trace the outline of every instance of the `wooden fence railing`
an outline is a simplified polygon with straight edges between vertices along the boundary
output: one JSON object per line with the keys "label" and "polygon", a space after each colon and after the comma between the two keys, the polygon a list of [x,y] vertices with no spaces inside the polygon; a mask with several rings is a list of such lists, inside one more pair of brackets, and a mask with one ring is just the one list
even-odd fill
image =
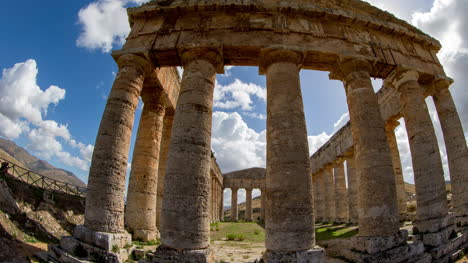
{"label": "wooden fence railing", "polygon": [[49,191],[60,192],[78,196],[85,197],[86,191],[87,189],[83,187],[53,179],[43,175],[38,174],[23,167],[17,165],[7,160],[0,157],[0,161],[1,163],[5,162],[9,163],[9,166],[7,174],[16,179],[26,183],[30,185],[38,187]]}

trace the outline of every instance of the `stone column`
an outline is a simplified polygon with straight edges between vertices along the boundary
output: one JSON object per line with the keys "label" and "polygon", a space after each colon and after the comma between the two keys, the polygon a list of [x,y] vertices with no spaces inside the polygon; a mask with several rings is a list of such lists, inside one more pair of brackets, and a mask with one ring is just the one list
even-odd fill
{"label": "stone column", "polygon": [[400,221],[406,220],[407,214],[406,193],[404,180],[402,170],[400,156],[398,147],[395,133],[395,129],[400,123],[394,120],[386,121],[386,128],[385,126],[389,146],[392,157],[392,160],[395,178],[397,198],[398,204],[398,210],[400,217]]}
{"label": "stone column", "polygon": [[253,189],[249,188],[244,190],[246,190],[246,210],[245,217],[246,221],[250,222],[253,221],[252,204],[252,190]]}
{"label": "stone column", "polygon": [[[448,212],[448,204],[445,189],[445,181],[439,149],[432,121],[429,114],[425,101],[422,88],[418,82],[419,76],[418,72],[410,70],[405,70],[397,69],[385,80],[399,91],[403,117],[404,117],[409,140],[414,172],[416,192],[417,210],[417,220],[414,222],[415,232],[424,233],[433,233],[447,227],[445,220]],[[443,241],[439,238],[438,240],[423,237],[423,241],[426,245],[437,246]],[[445,241],[449,238],[446,236]],[[430,235],[423,235],[427,237]]]}
{"label": "stone column", "polygon": [[133,234],[134,239],[145,241],[156,240],[159,236],[159,232],[156,227],[156,202],[159,153],[165,108],[161,101],[161,90],[156,90],[159,88],[145,88],[142,93],[142,97],[144,105],[140,120],[138,131],[133,154],[132,165],[129,182],[125,219],[127,226]]}
{"label": "stone column", "polygon": [[335,203],[336,211],[335,222],[340,223],[349,223],[348,202],[348,195],[346,186],[346,182],[344,168],[344,158],[339,158],[335,163],[334,167],[335,191]]}
{"label": "stone column", "polygon": [[354,154],[346,157],[347,174],[348,182],[348,204],[350,223],[358,223],[359,216],[358,213],[358,174],[356,170],[355,165]]}
{"label": "stone column", "polygon": [[351,58],[342,60],[339,65],[340,77],[344,83],[349,111],[352,134],[355,146],[355,158],[356,164],[359,169],[359,185],[358,189],[359,201],[359,237],[389,236],[397,234],[399,230],[395,182],[390,151],[385,132],[385,124],[380,111],[377,96],[374,92],[370,78],[371,65],[365,60]]}
{"label": "stone column", "polygon": [[315,242],[313,207],[312,182],[307,135],[299,77],[300,65],[302,58],[302,54],[284,50],[272,50],[262,53],[260,71],[266,74],[267,88],[267,163],[266,186],[267,191],[265,228],[266,234],[266,251],[263,258],[267,262],[303,262],[308,261],[321,262],[325,260],[323,250],[318,248],[314,250]]}
{"label": "stone column", "polygon": [[261,216],[262,220],[266,221],[265,220],[265,215],[266,199],[266,191],[265,189],[261,189]]}
{"label": "stone column", "polygon": [[237,222],[238,220],[238,188],[231,188],[232,191],[231,196],[231,222]]}
{"label": "stone column", "polygon": [[222,189],[221,193],[220,202],[221,205],[220,206],[219,212],[220,220],[223,221],[224,221],[224,188],[220,188]]}
{"label": "stone column", "polygon": [[[119,72],[115,80],[105,108],[97,136],[89,174],[84,225],[77,226],[74,232],[74,237],[89,244],[109,250],[114,246],[123,247],[131,242],[131,237],[124,229],[124,203],[127,163],[135,112],[145,76],[149,74],[152,67],[145,59],[131,54],[118,57]],[[103,232],[112,233],[115,237],[110,237],[102,233],[98,234],[95,232]]]}
{"label": "stone column", "polygon": [[325,216],[327,222],[330,223],[334,223],[335,221],[336,214],[335,195],[333,170],[332,166],[326,166],[324,172],[324,181],[325,185],[324,189],[326,193],[325,196],[325,201],[326,205]]}
{"label": "stone column", "polygon": [[316,193],[317,198],[315,199],[314,206],[316,213],[316,221],[319,222],[323,222],[325,219],[325,210],[326,206],[325,201],[325,189],[323,172],[322,171],[317,173],[316,178],[317,176],[317,186],[315,190],[317,194]]}
{"label": "stone column", "polygon": [[165,261],[169,257],[175,262],[211,262],[212,258],[210,243],[210,216],[209,212],[211,152],[211,135],[213,96],[215,81],[215,74],[222,64],[222,57],[215,51],[203,49],[193,49],[186,51],[180,51],[181,59],[184,70],[181,85],[180,95],[177,104],[169,150],[164,189],[164,196],[160,227],[162,245],[158,247],[155,256],[155,261]]}
{"label": "stone column", "polygon": [[317,175],[312,175],[313,192],[314,208],[314,221],[315,223],[319,222],[319,218],[317,217],[321,216],[319,214],[317,200],[318,202],[318,186]]}
{"label": "stone column", "polygon": [[166,109],[166,110],[163,122],[163,126],[161,142],[159,155],[158,178],[157,189],[156,212],[156,225],[158,230],[160,228],[162,208],[163,199],[164,195],[164,182],[167,164],[167,160],[169,148],[171,134],[174,117],[174,113],[173,110]]}
{"label": "stone column", "polygon": [[459,226],[464,226],[468,225],[468,149],[462,126],[452,97],[448,88],[452,82],[448,79],[438,79],[435,83],[436,92],[434,93],[433,98],[442,128],[447,154],[451,181],[453,209],[456,217],[456,221]]}

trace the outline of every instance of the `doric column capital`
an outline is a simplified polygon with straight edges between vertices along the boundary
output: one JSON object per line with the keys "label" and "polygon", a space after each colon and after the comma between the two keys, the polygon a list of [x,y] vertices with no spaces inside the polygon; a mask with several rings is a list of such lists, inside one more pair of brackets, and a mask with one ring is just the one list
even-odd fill
{"label": "doric column capital", "polygon": [[392,119],[387,121],[386,120],[385,127],[385,128],[387,132],[394,132],[395,128],[399,126],[400,124],[400,122]]}
{"label": "doric column capital", "polygon": [[292,63],[296,65],[299,69],[303,62],[304,56],[303,52],[299,51],[279,49],[269,48],[267,49],[263,49],[259,57],[259,74],[262,75],[266,74],[268,67],[275,63],[281,63],[279,62],[288,63]]}
{"label": "doric column capital", "polygon": [[236,187],[235,187],[231,187],[231,191],[234,192],[236,192],[240,189]]}
{"label": "doric column capital", "polygon": [[350,81],[356,78],[356,74],[359,74],[361,72],[366,72],[367,74],[371,71],[372,67],[370,62],[366,60],[361,58],[347,57],[342,57],[337,63],[334,70],[330,73],[329,78],[335,80],[342,80],[345,84]]}
{"label": "doric column capital", "polygon": [[405,83],[409,81],[414,81],[418,82],[419,78],[419,74],[420,73],[415,70],[404,67],[396,67],[385,80],[384,83],[385,86],[389,86],[399,90],[400,86]]}
{"label": "doric column capital", "polygon": [[444,75],[439,75],[435,77],[433,84],[436,92],[438,92],[449,88],[454,81],[450,78]]}
{"label": "doric column capital", "polygon": [[222,74],[224,73],[224,61],[222,51],[222,49],[218,48],[204,48],[199,47],[195,48],[188,48],[180,49],[179,51],[181,62],[184,67],[195,60],[204,60],[209,62],[214,66],[217,73]]}
{"label": "doric column capital", "polygon": [[246,191],[252,191],[254,189],[252,188],[245,188]]}
{"label": "doric column capital", "polygon": [[131,67],[137,70],[146,77],[149,77],[154,72],[154,68],[152,64],[145,58],[144,57],[133,54],[125,54],[118,56],[113,57],[118,65],[120,71],[121,70],[126,67]]}

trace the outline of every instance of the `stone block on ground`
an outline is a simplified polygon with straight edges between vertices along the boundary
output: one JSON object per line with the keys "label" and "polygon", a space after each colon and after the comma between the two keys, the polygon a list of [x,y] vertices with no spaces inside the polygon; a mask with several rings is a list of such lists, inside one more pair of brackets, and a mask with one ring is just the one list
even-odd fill
{"label": "stone block on ground", "polygon": [[262,260],[266,263],[280,263],[284,262],[299,263],[321,263],[325,262],[326,255],[324,249],[317,246],[309,250],[296,252],[265,252]]}
{"label": "stone block on ground", "polygon": [[166,246],[160,245],[156,250],[153,256],[151,256],[151,262],[164,263],[184,262],[185,263],[210,263],[214,261],[213,251],[210,248],[197,250],[179,250],[170,248]]}
{"label": "stone block on ground", "polygon": [[74,232],[74,237],[79,240],[107,251],[111,251],[116,248],[123,248],[132,244],[132,240],[130,234],[126,232],[122,233],[110,233],[100,232],[94,231],[90,229],[83,225],[77,225]]}

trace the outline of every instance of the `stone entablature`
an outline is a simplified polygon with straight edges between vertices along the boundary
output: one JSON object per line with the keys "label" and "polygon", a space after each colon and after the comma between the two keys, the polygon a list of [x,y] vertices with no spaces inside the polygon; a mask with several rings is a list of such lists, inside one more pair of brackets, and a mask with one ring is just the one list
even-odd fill
{"label": "stone entablature", "polygon": [[303,1],[283,1],[279,6],[265,1],[257,1],[246,3],[239,1],[156,1],[137,8],[128,9],[132,30],[122,50],[113,52],[114,56],[130,53],[146,56],[158,66],[181,66],[180,54],[183,50],[195,47],[213,47],[219,49],[225,65],[250,66],[258,65],[258,59],[262,49],[272,47],[272,43],[283,49],[295,50],[305,53],[301,68],[328,71],[333,70],[338,59],[349,56],[358,57],[375,62],[370,73],[372,77],[385,78],[396,65],[406,65],[422,73],[421,79],[430,80],[433,75],[445,74],[435,54],[440,50],[440,43],[417,29],[385,12],[360,1],[351,1],[339,4]]}
{"label": "stone entablature", "polygon": [[224,179],[224,183],[223,188],[248,188],[252,189],[256,188],[261,189],[265,189],[265,182],[266,168],[250,168],[238,171],[227,173],[223,175]]}

